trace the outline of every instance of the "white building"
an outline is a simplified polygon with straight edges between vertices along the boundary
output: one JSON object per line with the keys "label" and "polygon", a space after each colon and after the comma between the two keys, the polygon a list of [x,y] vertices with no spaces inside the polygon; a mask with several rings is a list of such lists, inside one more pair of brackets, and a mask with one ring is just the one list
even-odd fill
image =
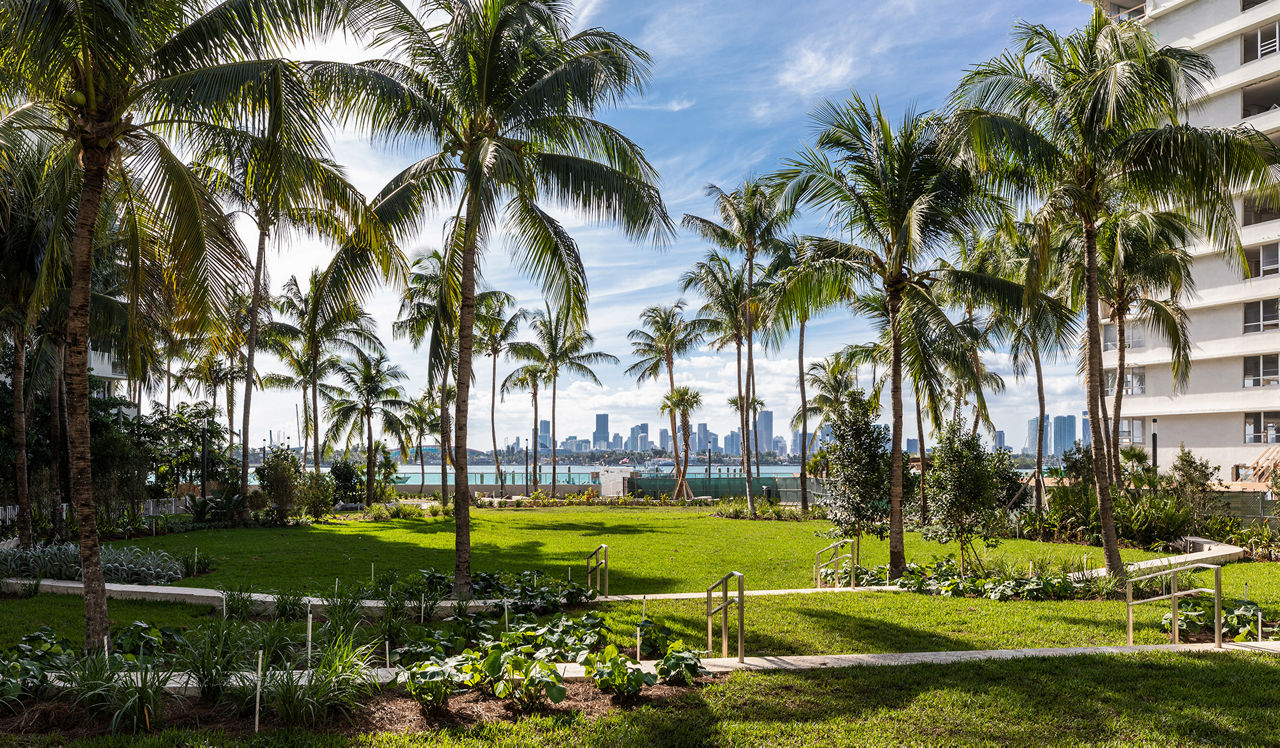
{"label": "white building", "polygon": [[[1238,270],[1205,246],[1193,249],[1196,293],[1187,301],[1192,360],[1188,388],[1175,393],[1170,368],[1170,349],[1149,333],[1127,324],[1126,389],[1120,426],[1122,443],[1139,444],[1156,453],[1157,464],[1167,467],[1181,445],[1220,466],[1223,480],[1251,480],[1267,474],[1280,456],[1280,214],[1243,199],[1236,202],[1249,267]],[[1194,49],[1211,57],[1217,73],[1188,121],[1194,125],[1221,126],[1248,123],[1274,139],[1280,139],[1280,0],[1123,0],[1109,4],[1112,13],[1141,20],[1163,44]],[[1112,388],[1117,357],[1114,326],[1104,326],[1104,362]]]}

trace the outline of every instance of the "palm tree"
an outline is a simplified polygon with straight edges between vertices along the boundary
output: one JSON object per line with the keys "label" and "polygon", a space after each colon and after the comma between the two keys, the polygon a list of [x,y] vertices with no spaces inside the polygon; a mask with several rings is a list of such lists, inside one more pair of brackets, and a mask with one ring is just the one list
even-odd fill
{"label": "palm tree", "polygon": [[377,456],[374,435],[374,425],[376,421],[384,435],[398,440],[403,454],[407,449],[405,437],[407,430],[401,416],[410,407],[398,383],[407,378],[401,367],[392,365],[381,351],[370,354],[357,350],[353,358],[341,361],[336,368],[335,373],[340,383],[338,393],[328,400],[326,408],[330,420],[329,439],[333,441],[345,434],[346,445],[363,440],[365,445],[366,467],[366,504],[373,504]]}
{"label": "palm tree", "polygon": [[406,437],[416,448],[420,469],[420,481],[422,493],[425,494],[425,460],[423,444],[430,435],[440,433],[440,411],[433,394],[427,391],[410,401],[403,417]]}
{"label": "palm tree", "polygon": [[797,411],[790,422],[793,429],[805,420],[815,419],[814,434],[818,433],[834,424],[849,402],[857,388],[855,359],[847,352],[839,351],[821,360],[810,364],[806,371],[806,380],[813,393],[803,404],[804,412]]}
{"label": "palm tree", "polygon": [[196,0],[121,0],[109,3],[50,4],[39,0],[16,0],[0,5],[0,47],[8,52],[0,62],[0,78],[13,106],[0,124],[0,141],[10,144],[18,131],[37,130],[60,134],[81,169],[79,197],[72,222],[66,353],[66,374],[72,496],[79,520],[87,647],[101,647],[108,627],[92,494],[89,447],[88,324],[94,241],[104,197],[114,183],[128,183],[127,193],[146,203],[148,219],[165,228],[170,240],[162,246],[183,275],[182,294],[214,308],[229,289],[241,285],[246,266],[244,254],[214,196],[169,146],[164,136],[174,132],[195,143],[227,136],[238,115],[260,111],[276,64],[269,56],[276,49],[300,41],[340,18],[329,3],[294,4],[249,0],[244,7],[211,6]]}
{"label": "palm tree", "polygon": [[[539,441],[538,437],[539,413],[539,405],[538,392],[540,383],[546,380],[546,369],[540,364],[530,363],[519,367],[507,375],[502,384],[501,389],[504,396],[509,393],[519,391],[528,391],[531,397],[533,418],[532,440],[532,462],[533,468],[532,481],[534,490],[537,490],[539,480],[538,459]],[[509,346],[508,355],[513,355]]]}
{"label": "palm tree", "polygon": [[683,449],[683,464],[679,469],[679,475],[687,475],[690,450],[691,427],[690,418],[691,413],[702,406],[702,397],[700,393],[687,386],[679,386],[670,391],[664,398],[661,409],[665,413],[679,416]]}
{"label": "palm tree", "polygon": [[[1183,300],[1194,290],[1191,255],[1187,248],[1194,236],[1194,230],[1185,217],[1174,212],[1119,208],[1098,225],[1099,300],[1109,311],[1109,321],[1116,326],[1117,358],[1109,439],[1110,469],[1113,483],[1120,477],[1120,418],[1126,378],[1127,325],[1136,322],[1164,339],[1172,349],[1171,368],[1177,386],[1185,386],[1190,369],[1190,339]],[[1075,255],[1069,261],[1073,297],[1080,298],[1083,284],[1080,271],[1079,252],[1082,248],[1077,234],[1065,247]]]}
{"label": "palm tree", "polygon": [[455,586],[461,594],[470,590],[470,491],[467,475],[468,413],[473,362],[476,280],[489,239],[504,229],[520,267],[534,277],[552,303],[580,324],[585,323],[587,290],[584,266],[573,238],[540,201],[544,196],[588,216],[620,226],[630,238],[661,242],[674,232],[655,185],[656,174],[639,147],[614,128],[593,118],[599,110],[632,94],[647,78],[647,55],[620,36],[598,28],[571,31],[572,14],[567,5],[543,0],[492,0],[482,3],[424,0],[420,13],[381,5],[357,6],[348,18],[353,29],[396,57],[360,65],[361,75],[317,67],[316,78],[326,96],[350,102],[345,114],[372,128],[375,137],[433,142],[440,150],[410,166],[390,182],[374,202],[392,225],[417,225],[428,213],[444,208],[455,217],[447,223],[447,307],[457,310],[457,400],[455,422],[455,490],[459,497],[455,520]]}
{"label": "palm tree", "polygon": [[1107,215],[1124,206],[1138,204],[1174,205],[1191,219],[1210,244],[1237,256],[1241,252],[1233,195],[1252,192],[1273,205],[1280,205],[1280,194],[1270,168],[1280,157],[1274,144],[1250,126],[1207,128],[1184,124],[1182,115],[1202,94],[1214,71],[1210,58],[1198,51],[1164,46],[1140,23],[1108,19],[1099,6],[1087,24],[1064,37],[1045,27],[1022,23],[1014,28],[1015,51],[976,66],[962,80],[954,96],[957,129],[966,137],[976,164],[1012,188],[1041,201],[1043,214],[1078,226],[1084,247],[1086,399],[1090,420],[1093,467],[1107,566],[1111,573],[1123,573],[1117,542],[1101,417],[1102,363],[1099,310],[1098,229]]}
{"label": "palm tree", "polygon": [[[759,321],[752,307],[756,304],[754,284],[757,254],[775,254],[783,230],[791,219],[791,211],[781,210],[763,182],[749,178],[737,189],[728,194],[713,184],[706,187],[707,195],[713,198],[720,222],[688,214],[683,217],[682,225],[695,232],[721,249],[743,252],[746,260],[744,325],[746,345],[746,387],[743,396],[751,403],[756,397],[753,346],[755,330]],[[742,411],[740,416],[749,509],[754,517],[754,502],[750,488],[750,461],[748,455],[751,436],[755,432],[754,411]]]}
{"label": "palm tree", "polygon": [[808,477],[807,472],[809,431],[805,355],[805,335],[807,324],[813,316],[843,300],[843,291],[838,284],[828,283],[821,272],[815,271],[814,243],[797,236],[792,236],[777,243],[774,256],[763,274],[770,280],[763,294],[769,322],[764,342],[771,347],[778,347],[793,328],[798,330],[797,360],[798,370],[797,383],[800,395],[799,420],[792,428],[800,428],[800,501],[802,514],[809,511]]}
{"label": "palm tree", "polygon": [[497,366],[498,358],[506,352],[516,336],[520,324],[528,315],[527,310],[519,309],[508,315],[508,309],[515,301],[510,295],[494,292],[477,308],[477,345],[490,356],[492,367],[491,382],[490,415],[495,473],[500,495],[505,497],[505,480],[502,470],[496,433],[496,410],[498,379]]}
{"label": "palm tree", "polygon": [[275,324],[291,326],[297,339],[299,374],[305,373],[305,381],[298,384],[310,388],[311,432],[315,468],[318,473],[323,464],[322,425],[319,406],[326,393],[326,380],[337,367],[339,354],[354,355],[356,351],[382,351],[384,346],[376,333],[376,324],[372,317],[357,304],[342,295],[339,284],[332,282],[327,272],[313,271],[308,278],[305,288],[294,275],[285,283],[280,295],[274,298],[275,311],[282,319]]}
{"label": "palm tree", "polygon": [[595,343],[594,336],[577,325],[576,319],[563,309],[553,311],[549,305],[545,311],[535,311],[530,316],[534,341],[514,342],[508,346],[513,358],[533,364],[542,369],[544,379],[551,384],[551,415],[552,497],[556,495],[558,483],[557,466],[557,398],[558,382],[562,376],[578,376],[600,387],[600,381],[590,366],[605,363],[617,363],[618,359],[610,354],[588,350]]}
{"label": "palm tree", "polygon": [[[711,251],[706,259],[696,264],[681,277],[681,290],[695,289],[706,300],[698,315],[709,321],[710,344],[719,351],[731,344],[735,347],[737,367],[737,397],[731,404],[739,413],[739,432],[742,438],[741,445],[745,492],[749,511],[754,517],[755,503],[752,491],[749,442],[750,432],[747,428],[746,410],[740,406],[747,401],[743,378],[743,349],[747,334],[747,310],[750,303],[745,268],[737,268],[726,257]],[[671,436],[675,444],[675,433]]]}
{"label": "palm tree", "polygon": [[[645,329],[634,329],[627,335],[632,343],[632,353],[637,359],[625,372],[636,377],[638,384],[650,379],[657,379],[665,368],[669,387],[668,394],[675,392],[674,359],[683,357],[697,348],[711,329],[712,321],[699,317],[688,320],[683,313],[686,302],[680,298],[675,304],[668,306],[651,306],[641,312],[640,319]],[[692,496],[687,484],[686,476],[680,468],[680,454],[673,449],[677,481],[675,497]],[[676,429],[676,412],[669,411],[673,446]]]}
{"label": "palm tree", "polygon": [[850,238],[865,240],[866,247],[827,239],[817,241],[837,258],[819,264],[830,272],[844,274],[847,284],[868,287],[884,297],[890,356],[889,378],[892,419],[890,462],[890,576],[897,578],[905,569],[902,511],[903,487],[903,403],[902,316],[904,305],[924,293],[944,273],[960,272],[929,265],[928,260],[949,246],[951,239],[980,224],[988,212],[982,210],[984,196],[978,184],[948,150],[940,121],[909,111],[895,130],[875,100],[868,103],[854,93],[848,102],[822,104],[813,117],[819,130],[816,144],[788,160],[777,177],[784,206],[808,204],[828,211],[832,222]]}

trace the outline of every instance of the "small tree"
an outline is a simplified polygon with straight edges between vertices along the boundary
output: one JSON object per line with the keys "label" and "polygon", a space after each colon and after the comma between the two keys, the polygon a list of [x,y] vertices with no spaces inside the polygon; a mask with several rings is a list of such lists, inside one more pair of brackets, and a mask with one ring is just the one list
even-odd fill
{"label": "small tree", "polygon": [[[276,446],[267,455],[260,466],[255,469],[261,495],[274,511],[276,521],[283,523],[292,513],[297,497],[299,483],[302,473],[299,458],[289,449],[282,446]],[[263,504],[255,508],[266,508],[267,504]]]}
{"label": "small tree", "polygon": [[337,502],[346,503],[361,503],[365,497],[364,477],[361,472],[351,461],[344,459],[338,459],[331,462],[329,474],[332,479],[335,498]]}
{"label": "small tree", "polygon": [[889,432],[886,427],[874,424],[878,409],[866,398],[861,390],[855,390],[831,423],[831,438],[820,454],[825,455],[827,476],[821,479],[826,494],[818,503],[826,508],[828,517],[842,535],[860,537],[870,531],[883,538],[890,509],[889,492],[890,458]]}
{"label": "small tree", "polygon": [[334,493],[334,482],[328,473],[310,472],[303,475],[298,488],[298,505],[299,509],[314,520],[319,520],[332,510],[335,504]]}
{"label": "small tree", "polygon": [[[1221,512],[1226,508],[1225,503],[1219,499],[1217,492],[1222,489],[1222,484],[1218,479],[1219,467],[1210,463],[1208,459],[1197,458],[1184,446],[1180,446],[1179,452],[1171,465],[1167,479],[1169,488],[1178,495],[1185,505],[1191,508],[1193,517],[1198,521]],[[1271,481],[1273,490],[1277,475],[1273,473]]]}
{"label": "small tree", "polygon": [[960,545],[960,572],[964,576],[967,558],[980,565],[979,555],[974,545],[979,538],[992,548],[996,543],[1000,515],[1005,499],[1003,482],[997,480],[994,461],[976,434],[965,428],[956,420],[946,426],[934,452],[928,485],[931,504],[940,527],[930,532],[932,538],[943,543],[954,540]]}

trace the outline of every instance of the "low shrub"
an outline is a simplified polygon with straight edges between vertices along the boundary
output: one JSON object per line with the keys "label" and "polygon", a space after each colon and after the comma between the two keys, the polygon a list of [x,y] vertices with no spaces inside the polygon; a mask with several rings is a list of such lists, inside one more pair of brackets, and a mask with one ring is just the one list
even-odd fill
{"label": "low shrub", "polygon": [[[184,566],[178,559],[162,551],[146,551],[137,547],[104,546],[100,549],[102,569],[106,581],[110,583],[141,584],[169,584],[184,578]],[[64,543],[27,549],[15,548],[0,550],[0,578],[37,578],[75,581],[80,579],[80,549],[77,543]]]}
{"label": "low shrub", "polygon": [[700,656],[696,651],[686,648],[682,641],[676,641],[671,643],[662,659],[656,664],[655,669],[659,680],[664,684],[676,686],[691,686],[697,678],[707,675],[708,671],[703,668]]}
{"label": "low shrub", "polygon": [[426,711],[438,714],[447,710],[449,698],[462,687],[462,678],[452,661],[433,661],[418,662],[406,670],[406,689],[409,694]]}
{"label": "low shrub", "polygon": [[609,645],[600,654],[586,654],[581,661],[587,674],[600,690],[619,699],[626,699],[638,695],[646,685],[654,685],[657,681],[656,676],[644,672],[637,661],[620,653],[615,645]]}

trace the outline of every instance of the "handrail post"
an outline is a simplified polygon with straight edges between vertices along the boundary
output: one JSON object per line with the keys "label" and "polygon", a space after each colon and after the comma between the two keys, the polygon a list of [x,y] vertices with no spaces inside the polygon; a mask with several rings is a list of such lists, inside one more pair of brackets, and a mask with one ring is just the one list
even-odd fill
{"label": "handrail post", "polygon": [[1133,646],[1133,584],[1131,580],[1126,580],[1127,625],[1127,645]]}
{"label": "handrail post", "polygon": [[604,554],[603,558],[604,566],[604,584],[603,591],[604,597],[609,597],[609,549],[607,545],[604,545]]}
{"label": "handrail post", "polygon": [[1177,574],[1175,571],[1170,577],[1171,606],[1172,612],[1172,619],[1171,623],[1172,635],[1172,644],[1179,644],[1179,615]]}
{"label": "handrail post", "polygon": [[727,629],[729,596],[728,595],[728,581],[726,578],[722,586],[722,603],[721,607],[722,621],[722,657],[727,658],[728,654]]}
{"label": "handrail post", "polygon": [[707,625],[707,650],[708,656],[712,654],[713,640],[713,616],[712,595],[715,585],[707,589],[706,609]]}
{"label": "handrail post", "polygon": [[744,605],[745,591],[744,576],[740,573],[737,578],[738,584],[738,663],[744,662]]}
{"label": "handrail post", "polygon": [[1222,601],[1221,597],[1222,587],[1222,578],[1221,567],[1217,567],[1214,572],[1215,580],[1215,610],[1214,614],[1215,636],[1215,648],[1222,649]]}

